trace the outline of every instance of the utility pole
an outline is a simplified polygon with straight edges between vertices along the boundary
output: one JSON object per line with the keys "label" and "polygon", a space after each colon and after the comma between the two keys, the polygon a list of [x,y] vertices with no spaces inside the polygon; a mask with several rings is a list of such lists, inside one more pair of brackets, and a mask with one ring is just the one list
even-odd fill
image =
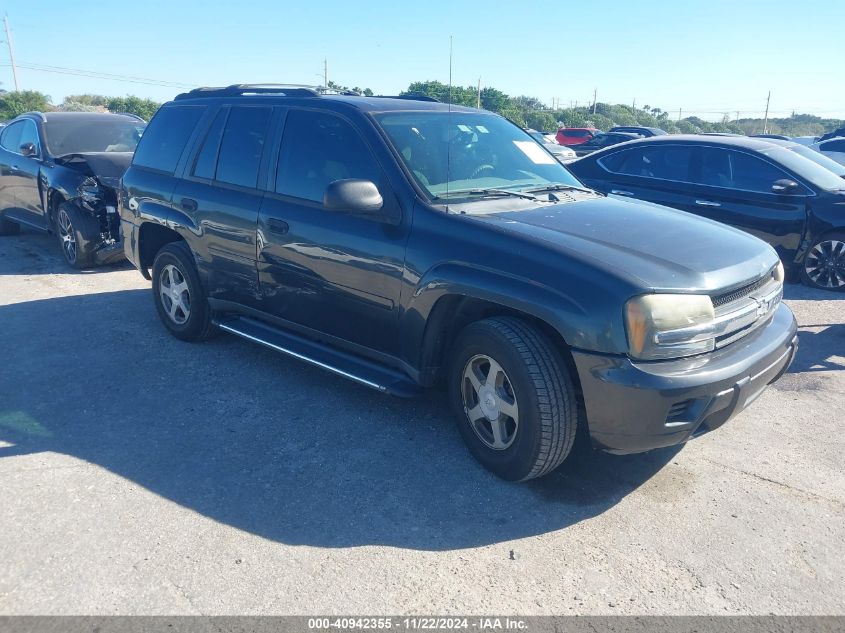
{"label": "utility pole", "polygon": [[481,77],[479,77],[477,85],[477,109],[480,109],[481,105],[480,95],[481,91],[480,82],[481,84]]}
{"label": "utility pole", "polygon": [[328,83],[327,64],[327,58],[324,58],[324,88],[328,90]]}
{"label": "utility pole", "polygon": [[682,110],[683,109],[679,108],[678,120],[680,123],[682,116]]}
{"label": "utility pole", "polygon": [[595,88],[594,91],[594,97],[593,102],[592,113],[594,114],[596,113],[597,97],[597,88]]}
{"label": "utility pole", "polygon": [[769,91],[767,98],[766,108],[764,118],[764,123],[763,134],[767,134],[767,127],[768,115],[771,93],[771,91]]}
{"label": "utility pole", "polygon": [[15,91],[19,91],[19,86],[16,66],[11,35],[9,25],[8,14],[4,15],[4,24],[7,44],[8,44],[10,60],[14,79]]}
{"label": "utility pole", "polygon": [[740,112],[738,111],[736,111],[736,123],[740,122],[739,121],[739,118]]}
{"label": "utility pole", "polygon": [[636,112],[636,98],[634,98],[632,102],[632,111]]}

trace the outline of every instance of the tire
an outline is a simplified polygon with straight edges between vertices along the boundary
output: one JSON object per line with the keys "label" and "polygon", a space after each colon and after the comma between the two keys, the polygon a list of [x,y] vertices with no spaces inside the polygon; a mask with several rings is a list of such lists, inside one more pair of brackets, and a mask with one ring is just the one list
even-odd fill
{"label": "tire", "polygon": [[159,317],[167,330],[175,337],[184,341],[195,342],[207,340],[217,331],[212,322],[212,313],[198,275],[192,254],[183,241],[169,243],[161,248],[154,259],[152,277],[153,297]]}
{"label": "tire", "polygon": [[807,252],[801,266],[801,279],[806,285],[816,288],[841,292],[845,292],[845,232],[834,232],[825,235],[818,239]]}
{"label": "tire", "polygon": [[[576,435],[578,415],[577,401],[572,381],[560,353],[542,332],[517,318],[497,317],[472,323],[461,332],[455,344],[448,375],[449,396],[462,437],[477,460],[496,475],[508,481],[523,481],[549,474],[562,463],[572,448]],[[496,374],[496,380],[488,386],[491,372]],[[496,363],[503,372],[498,372],[491,363]]]}
{"label": "tire", "polygon": [[20,225],[17,223],[6,219],[0,214],[0,236],[6,236],[15,235],[19,234],[20,230]]}
{"label": "tire", "polygon": [[95,249],[99,242],[99,226],[96,219],[80,211],[75,205],[66,202],[59,205],[56,215],[56,234],[63,257],[70,266],[77,269],[84,269],[92,267],[95,261]]}

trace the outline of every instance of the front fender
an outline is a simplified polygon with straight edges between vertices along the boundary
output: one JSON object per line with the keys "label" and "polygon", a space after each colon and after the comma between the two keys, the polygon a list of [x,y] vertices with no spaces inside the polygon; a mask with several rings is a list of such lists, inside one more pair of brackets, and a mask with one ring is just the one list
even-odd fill
{"label": "front fender", "polygon": [[580,293],[567,292],[565,281],[555,288],[536,281],[501,271],[457,262],[449,262],[434,267],[420,278],[403,314],[403,345],[406,358],[418,360],[427,323],[437,302],[447,296],[465,296],[486,301],[533,316],[554,328],[571,347],[600,352],[619,353],[627,347],[618,292],[597,283],[591,286],[588,293],[583,293],[583,286],[578,285]]}

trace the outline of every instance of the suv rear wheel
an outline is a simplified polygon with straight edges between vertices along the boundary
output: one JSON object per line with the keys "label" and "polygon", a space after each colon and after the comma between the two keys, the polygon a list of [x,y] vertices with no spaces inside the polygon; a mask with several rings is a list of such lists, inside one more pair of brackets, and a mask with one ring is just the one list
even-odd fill
{"label": "suv rear wheel", "polygon": [[154,259],[152,276],[154,301],[161,321],[172,335],[182,340],[194,342],[205,340],[211,336],[215,330],[211,317],[212,313],[200,282],[192,256],[184,242],[173,242],[163,246]]}
{"label": "suv rear wheel", "polygon": [[562,358],[549,339],[536,328],[516,318],[500,317],[476,322],[466,327],[456,341],[448,378],[451,403],[458,419],[459,429],[471,452],[487,468],[505,480],[522,481],[548,474],[563,462],[572,448],[577,426],[577,404],[572,382]]}

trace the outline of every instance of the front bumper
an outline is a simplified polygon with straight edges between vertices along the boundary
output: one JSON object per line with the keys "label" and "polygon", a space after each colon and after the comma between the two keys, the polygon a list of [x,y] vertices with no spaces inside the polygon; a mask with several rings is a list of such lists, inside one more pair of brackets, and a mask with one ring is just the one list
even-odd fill
{"label": "front bumper", "polygon": [[572,350],[582,388],[589,430],[594,446],[613,453],[634,453],[677,444],[719,427],[750,404],[770,384],[778,379],[790,365],[798,346],[796,321],[788,307],[781,303],[768,324],[721,350],[690,358],[668,361],[637,362],[623,356],[610,356]]}

